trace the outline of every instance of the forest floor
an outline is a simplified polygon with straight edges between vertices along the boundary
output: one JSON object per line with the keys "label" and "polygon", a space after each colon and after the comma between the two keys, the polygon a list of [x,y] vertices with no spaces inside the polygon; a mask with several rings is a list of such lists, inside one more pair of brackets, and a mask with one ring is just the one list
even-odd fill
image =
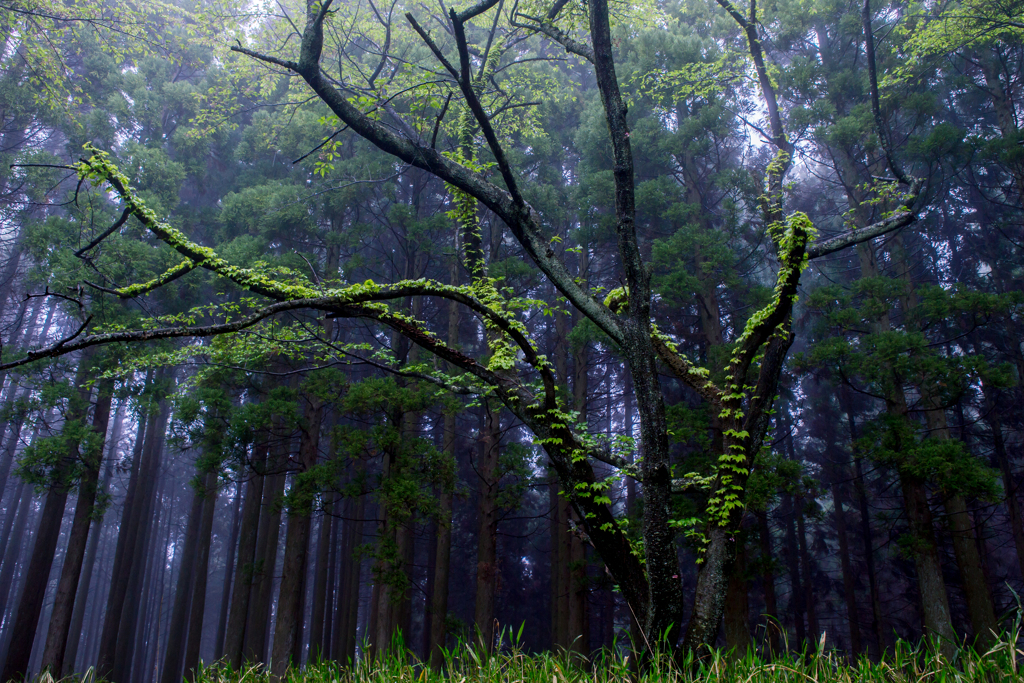
{"label": "forest floor", "polygon": [[[351,669],[332,662],[312,664],[290,673],[282,683],[638,683],[882,683],[968,683],[1024,682],[1024,638],[1014,629],[983,651],[972,648],[947,648],[945,654],[926,646],[899,641],[879,663],[863,658],[852,662],[835,650],[804,654],[786,653],[768,661],[753,653],[738,658],[719,650],[698,666],[678,665],[667,657],[645,666],[643,674],[637,676],[635,664],[627,655],[603,653],[586,662],[574,655],[545,653],[529,654],[512,645],[490,656],[481,657],[473,648],[462,646],[449,653],[444,671],[437,673],[408,657],[387,656],[376,662],[364,662]],[[235,671],[217,664],[202,669],[193,683],[273,683],[268,671],[258,666]],[[98,683],[88,673],[84,678],[72,677],[66,683]],[[54,683],[46,674],[35,683]]]}

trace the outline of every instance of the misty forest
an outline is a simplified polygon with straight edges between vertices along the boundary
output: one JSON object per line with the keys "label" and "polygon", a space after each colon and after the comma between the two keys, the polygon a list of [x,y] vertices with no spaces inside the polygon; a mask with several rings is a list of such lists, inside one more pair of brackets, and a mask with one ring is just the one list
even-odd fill
{"label": "misty forest", "polygon": [[550,669],[545,682],[617,665],[625,681],[671,667],[680,676],[741,664],[829,662],[814,671],[938,661],[964,677],[997,660],[1010,681],[1020,674],[1024,546],[1024,9],[1022,0],[459,0],[278,0],[0,0],[0,681],[78,676],[119,683],[254,679],[354,676],[384,662],[418,681],[474,676],[497,660]]}

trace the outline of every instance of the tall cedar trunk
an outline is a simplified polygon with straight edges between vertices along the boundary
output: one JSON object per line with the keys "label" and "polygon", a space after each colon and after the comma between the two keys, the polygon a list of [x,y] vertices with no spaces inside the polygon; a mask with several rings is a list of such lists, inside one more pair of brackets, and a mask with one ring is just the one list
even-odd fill
{"label": "tall cedar trunk", "polygon": [[[333,636],[332,658],[344,664],[355,664],[355,653],[361,565],[358,549],[363,539],[363,517],[365,502],[364,495],[358,495],[345,501],[345,517],[341,553],[341,570],[340,585]],[[354,476],[358,480],[361,473],[361,466],[358,464]]]}
{"label": "tall cedar trunk", "polygon": [[[134,643],[131,658],[125,661],[126,680],[137,681],[145,672],[149,671],[149,653],[156,648],[148,647],[149,643],[156,643],[160,635],[158,625],[152,617],[153,613],[160,611],[160,600],[163,590],[163,576],[166,562],[157,560],[165,558],[165,553],[160,553],[157,548],[169,548],[171,510],[166,516],[168,523],[167,531],[159,534],[160,511],[154,510],[151,523],[152,527],[143,556],[144,570],[142,582],[140,612],[136,620]],[[156,491],[155,501],[163,500],[163,494],[167,487],[167,482],[161,481]]]}
{"label": "tall cedar trunk", "polygon": [[802,496],[796,499],[796,507],[797,535],[799,547],[801,570],[803,581],[803,588],[805,593],[803,602],[807,616],[807,635],[811,649],[816,648],[820,632],[817,617],[816,599],[814,590],[813,569],[813,559],[809,551],[805,523],[805,504]]}
{"label": "tall cedar trunk", "polygon": [[747,576],[746,547],[745,540],[738,540],[736,554],[729,574],[724,613],[724,626],[726,649],[731,651],[734,658],[743,658],[752,646],[749,623],[749,584]]}
{"label": "tall cedar trunk", "polygon": [[[65,650],[65,673],[76,671],[76,661],[81,641],[85,640],[86,635],[83,630],[86,609],[92,584],[92,579],[104,526],[105,515],[97,519],[91,530],[69,630],[71,636]],[[123,421],[124,407],[123,402],[118,404],[109,440],[109,451],[106,458],[98,495],[101,500],[105,500],[110,487]]]}
{"label": "tall cedar trunk", "polygon": [[196,557],[196,562],[191,601],[190,613],[185,650],[184,665],[185,678],[189,682],[193,681],[198,667],[209,572],[209,560],[213,525],[217,496],[217,472],[208,472],[203,487],[203,506]]}
{"label": "tall cedar trunk", "polygon": [[131,568],[127,558],[131,557],[136,535],[133,528],[135,505],[138,489],[138,481],[144,447],[146,430],[155,429],[156,415],[150,415],[147,420],[140,416],[133,450],[129,480],[119,524],[111,575],[103,617],[103,623],[99,637],[96,669],[98,674],[105,677],[109,676],[113,669],[117,644],[117,636],[126,595],[128,578]]}
{"label": "tall cedar trunk", "polygon": [[[446,643],[446,626],[448,610],[450,565],[452,534],[452,491],[453,485],[446,483],[440,486],[438,505],[437,532],[434,550],[434,562],[431,592],[429,634],[429,664],[434,671],[440,671],[443,664],[443,649]],[[456,437],[456,416],[448,411],[443,417],[443,451],[454,467],[456,459],[455,451]],[[459,340],[459,306],[453,300],[449,305],[448,314],[447,343],[457,349]],[[458,264],[453,258],[450,269],[450,282],[453,286],[458,284]]]}
{"label": "tall cedar trunk", "polygon": [[[17,489],[18,493],[13,502],[17,503],[16,515],[12,517],[12,529],[7,550],[3,559],[3,566],[0,570],[0,617],[6,613],[16,570],[20,563],[20,557],[25,531],[28,525],[27,520],[30,514],[34,491],[33,486],[23,482]],[[4,651],[0,647],[0,656],[4,656]]]}
{"label": "tall cedar trunk", "polygon": [[922,608],[922,613],[926,635],[938,636],[946,643],[955,643],[955,635],[951,622],[949,605],[934,531],[933,518],[928,502],[924,480],[904,470],[900,472],[900,482],[903,493],[905,509],[914,543],[914,560]]}
{"label": "tall cedar trunk", "polygon": [[[850,635],[851,653],[858,656],[863,650],[855,590],[855,583],[846,524],[845,497],[845,488],[838,478],[832,485],[833,504],[834,516],[839,544],[839,548],[848,626]],[[839,472],[840,477],[843,478],[844,472]]]}
{"label": "tall cedar trunk", "polygon": [[239,483],[236,490],[232,517],[231,530],[225,551],[224,565],[225,569],[221,592],[221,602],[218,621],[218,626],[215,639],[215,648],[214,659],[219,661],[224,655],[228,612],[232,585],[235,574],[235,553],[237,549],[241,523],[241,514],[243,494],[243,486]]}
{"label": "tall cedar trunk", "polygon": [[[79,459],[79,444],[77,440],[69,446],[64,460],[56,466],[52,475],[53,481],[48,489],[30,560],[25,572],[25,582],[14,618],[6,660],[0,680],[23,679],[26,675],[49,577],[54,559],[70,483],[67,479],[70,470]],[[83,386],[91,370],[94,351],[89,349],[80,358],[73,386],[77,391],[77,401],[73,398],[67,414],[68,423],[80,423],[85,419],[88,408],[90,390]]]}
{"label": "tall cedar trunk", "polygon": [[[932,514],[929,507],[926,481],[912,471],[911,463],[902,463],[898,468],[904,507],[913,540],[912,550],[919,589],[925,634],[940,637],[947,652],[955,640],[951,619],[947,593],[936,541]],[[887,413],[895,420],[909,421],[909,412],[902,381],[893,369],[892,378],[887,382],[885,400]],[[873,248],[869,243],[863,243],[859,250],[862,276],[877,276],[879,272]],[[909,268],[904,268],[904,276],[908,284],[908,293],[902,297],[901,307],[908,316],[915,305]],[[875,332],[885,332],[891,329],[890,317],[886,313],[872,325]],[[902,262],[902,241],[898,235],[892,239],[895,254]],[[903,451],[902,444],[896,442],[894,449],[897,453]]]}
{"label": "tall cedar trunk", "polygon": [[67,645],[79,582],[81,576],[97,492],[105,438],[109,421],[114,383],[112,379],[103,379],[99,385],[92,426],[98,438],[94,451],[82,455],[83,472],[79,487],[75,511],[55,596],[42,657],[41,669],[48,669],[56,679],[68,674],[74,663],[66,670],[64,664]]}
{"label": "tall cedar trunk", "polygon": [[[973,633],[982,649],[986,651],[996,635],[998,628],[992,596],[983,570],[973,521],[962,495],[954,492],[943,496],[957,566],[961,576],[966,603]],[[929,439],[950,440],[950,434],[944,408],[939,407],[925,412],[929,433]],[[924,399],[933,406],[939,402],[925,392]]]}
{"label": "tall cedar trunk", "polygon": [[760,561],[762,572],[762,589],[764,594],[767,643],[769,656],[776,656],[780,651],[780,636],[778,624],[778,610],[774,569],[774,557],[768,509],[757,513],[759,535]]}
{"label": "tall cedar trunk", "polygon": [[261,431],[262,441],[254,445],[253,467],[255,471],[246,484],[240,529],[234,582],[232,586],[229,611],[224,644],[224,655],[231,666],[236,670],[241,667],[252,588],[262,499],[265,479],[264,475],[269,447],[266,432]]}
{"label": "tall cedar trunk", "polygon": [[135,642],[134,636],[138,631],[137,625],[140,607],[143,603],[143,581],[146,577],[145,567],[155,519],[156,486],[165,442],[165,435],[171,407],[170,402],[165,399],[159,402],[155,428],[151,433],[147,433],[145,449],[150,451],[150,455],[143,458],[150,471],[140,474],[137,537],[130,562],[131,572],[129,576],[124,607],[118,634],[118,645],[111,679],[119,682],[129,681]]}
{"label": "tall cedar trunk", "polygon": [[[114,668],[119,630],[131,567],[127,559],[132,556],[137,530],[136,504],[143,454],[149,455],[144,448],[146,432],[156,430],[157,415],[153,413],[146,419],[140,415],[133,451],[130,475],[119,526],[111,577],[98,648],[96,669],[98,677],[109,677]],[[152,389],[153,377],[151,370],[145,381],[146,389]]]}
{"label": "tall cedar trunk", "polygon": [[[339,583],[339,576],[341,562],[339,553],[343,510],[343,498],[338,494],[334,494],[330,513],[331,519],[331,534],[328,544],[328,566],[327,589],[325,597],[325,607],[323,632],[321,638],[320,650],[321,658],[325,660],[333,660],[333,651],[336,604],[340,592]],[[332,446],[332,453],[337,455],[340,451],[340,447]]]}
{"label": "tall cedar trunk", "polygon": [[333,527],[333,516],[327,511],[325,503],[325,509],[320,521],[318,538],[313,591],[310,636],[309,661],[314,662],[327,658],[323,645],[328,588],[328,567],[331,556],[331,548],[330,544]]}
{"label": "tall cedar trunk", "polygon": [[189,611],[197,562],[197,552],[203,519],[205,492],[197,485],[193,492],[175,588],[174,597],[160,683],[179,683],[182,678],[182,666],[189,620]]}
{"label": "tall cedar trunk", "polygon": [[[567,525],[569,549],[569,582],[568,631],[567,636],[571,650],[585,657],[590,656],[589,629],[589,579],[587,573],[586,547],[578,533],[570,533]],[[574,352],[573,365],[574,376],[573,385],[573,405],[579,416],[579,421],[584,424],[588,424],[589,364],[589,354],[587,345],[583,344]],[[579,271],[581,280],[585,280],[588,275],[589,265],[589,252],[585,247],[580,251]],[[578,529],[583,524],[577,515],[576,522]]]}
{"label": "tall cedar trunk", "polygon": [[962,496],[954,495],[945,499],[945,506],[957,563],[963,583],[963,588],[973,633],[981,650],[986,651],[993,643],[999,631],[990,589],[985,574],[975,532],[974,522]]}
{"label": "tall cedar trunk", "polygon": [[[297,666],[301,663],[293,660],[301,638],[304,614],[303,590],[307,564],[313,496],[315,492],[309,488],[310,484],[299,479],[294,485],[291,493],[298,502],[290,502],[284,553],[284,561],[278,602],[271,663],[271,674],[274,679],[282,678],[292,663]],[[301,430],[299,450],[300,475],[314,466],[317,460],[323,411],[323,402],[313,394],[305,394],[304,423]]]}
{"label": "tall cedar trunk", "polygon": [[500,406],[494,402],[487,402],[481,433],[480,456],[476,469],[478,479],[478,538],[474,621],[478,638],[484,651],[489,653],[493,647],[495,635],[494,616],[497,581],[497,531],[498,519],[497,498],[499,481],[498,472],[500,428]]}
{"label": "tall cedar trunk", "polygon": [[994,450],[993,455],[1001,474],[1006,506],[1016,550],[1020,574],[1024,578],[1024,517],[1021,510],[1018,489],[1014,481],[1009,457],[1005,443],[1000,415],[996,406],[997,402],[996,392],[989,386],[983,383],[985,402],[985,419],[991,430]]}
{"label": "tall cedar trunk", "polygon": [[269,468],[277,473],[268,477],[264,485],[262,505],[257,538],[256,561],[253,573],[249,613],[245,631],[244,658],[252,663],[264,663],[266,659],[267,636],[270,614],[274,571],[276,566],[281,519],[279,500],[284,488],[284,474],[279,472],[286,460],[289,439],[275,432],[273,437],[276,441],[272,447]]}
{"label": "tall cedar trunk", "polygon": [[[854,461],[857,501],[860,520],[860,530],[872,609],[872,629],[877,647],[877,654],[880,659],[886,648],[884,625],[881,610],[881,602],[874,560],[874,545],[867,494],[867,483],[863,471],[863,457],[856,457]],[[856,422],[848,387],[842,387],[840,395],[847,418],[850,435],[850,442],[854,443],[858,437]]]}
{"label": "tall cedar trunk", "polygon": [[787,566],[791,585],[789,611],[794,624],[797,649],[801,648],[806,639],[804,615],[805,610],[804,605],[805,592],[802,588],[799,566],[799,553],[796,529],[796,508],[791,495],[785,493],[783,497],[786,510],[786,550]]}
{"label": "tall cedar trunk", "polygon": [[[567,497],[562,495],[560,483],[556,480],[551,485],[551,561],[552,648],[566,648],[569,644],[568,638],[569,562],[567,527]],[[560,387],[567,388],[569,383],[568,372],[568,320],[564,312],[559,308],[555,314],[555,337],[553,343],[553,354],[556,378]]]}

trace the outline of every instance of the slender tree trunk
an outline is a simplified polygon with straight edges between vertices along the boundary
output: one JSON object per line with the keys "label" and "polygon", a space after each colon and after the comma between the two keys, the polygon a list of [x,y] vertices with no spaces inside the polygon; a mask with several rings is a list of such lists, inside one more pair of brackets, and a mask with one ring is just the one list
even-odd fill
{"label": "slender tree trunk", "polygon": [[[300,501],[289,508],[283,567],[273,645],[271,664],[271,676],[280,681],[291,665],[300,665],[295,654],[301,642],[304,613],[304,588],[311,522],[312,502],[315,491],[309,488],[310,484],[297,480],[293,494]],[[319,442],[324,408],[322,400],[313,394],[305,394],[304,424],[301,431],[299,451],[300,474],[315,466],[318,456]]]}
{"label": "slender tree trunk", "polygon": [[264,474],[269,446],[269,442],[265,440],[254,447],[254,464],[255,472],[246,484],[245,489],[234,582],[231,590],[230,605],[224,643],[224,654],[229,664],[236,670],[241,668],[254,575],[258,534],[265,478]]}
{"label": "slender tree trunk", "polygon": [[796,524],[797,510],[791,495],[785,493],[784,500],[787,511],[786,528],[786,553],[788,570],[791,585],[789,609],[794,623],[797,649],[801,648],[806,639],[804,616],[805,608],[804,603],[805,593],[802,587],[799,566],[800,557],[797,539]]}
{"label": "slender tree trunk", "polygon": [[217,472],[208,472],[203,489],[203,506],[196,557],[196,563],[184,660],[185,679],[191,683],[194,679],[198,667],[206,600],[212,531],[217,499]]}
{"label": "slender tree trunk", "polygon": [[[146,431],[156,430],[157,414],[152,414],[147,419],[140,415],[133,452],[131,470],[118,531],[110,584],[98,648],[96,669],[98,677],[109,677],[114,668],[119,630],[131,568],[128,559],[132,557],[137,529],[136,504],[143,453],[152,456],[144,450]],[[146,388],[152,388],[152,370],[145,380]]]}
{"label": "slender tree trunk", "polygon": [[[854,463],[857,499],[860,521],[860,530],[872,609],[872,629],[877,645],[877,654],[880,659],[886,648],[886,643],[881,608],[881,603],[874,558],[874,544],[867,493],[867,484],[863,471],[863,461],[861,457],[856,457]],[[843,386],[840,395],[847,416],[851,444],[857,440],[858,436],[855,418],[848,388]]]}
{"label": "slender tree trunk", "polygon": [[803,585],[805,593],[804,601],[807,617],[808,638],[813,649],[817,647],[820,631],[817,616],[817,603],[815,594],[812,567],[813,560],[809,551],[805,526],[804,503],[802,497],[797,500],[797,529]]}
{"label": "slender tree trunk", "polygon": [[[32,487],[26,483],[22,483],[19,487],[19,493],[13,502],[17,504],[16,516],[11,518],[13,527],[7,549],[3,559],[3,566],[0,572],[0,619],[6,613],[16,570],[19,564],[25,531],[28,525],[27,520],[31,512],[31,504],[34,497]],[[5,653],[0,649],[0,657]]]}
{"label": "slender tree trunk", "polygon": [[[452,492],[446,488],[439,494],[439,517],[437,527],[436,546],[431,611],[430,634],[430,666],[435,671],[440,671],[443,664],[443,649],[446,643],[446,624],[448,609],[451,543],[452,539]],[[445,452],[454,457],[454,416],[445,415]]]}
{"label": "slender tree trunk", "polygon": [[[69,444],[66,460],[58,465],[53,474],[54,481],[50,484],[28,566],[25,573],[26,579],[12,627],[12,636],[0,681],[22,678],[26,676],[48,581],[56,551],[70,483],[67,479],[69,475],[69,468],[79,460],[79,444],[76,439],[73,444]],[[73,399],[67,417],[64,434],[85,419],[89,403],[90,390],[83,386],[92,368],[93,351],[87,350],[80,359],[73,386],[78,390],[77,401]]]}
{"label": "slender tree trunk", "polygon": [[947,644],[955,643],[955,635],[952,625],[948,600],[934,531],[933,518],[928,502],[925,484],[922,479],[906,471],[900,471],[900,482],[903,492],[905,509],[915,543],[914,558],[926,635],[938,636]]}
{"label": "slender tree trunk", "polygon": [[129,562],[130,570],[121,621],[118,632],[118,641],[112,680],[122,683],[130,680],[131,667],[135,652],[135,636],[138,632],[137,626],[140,608],[143,604],[143,583],[147,573],[145,569],[148,549],[156,518],[155,509],[156,495],[165,443],[165,435],[171,407],[169,399],[159,401],[155,429],[147,435],[145,449],[150,450],[150,455],[143,457],[149,471],[140,473],[140,485],[138,491],[138,498],[136,532],[137,536]]}
{"label": "slender tree trunk", "polygon": [[221,593],[221,602],[215,644],[214,660],[220,660],[224,655],[228,612],[230,601],[232,582],[235,575],[235,554],[238,544],[240,529],[243,488],[240,482],[236,490],[230,535],[225,551],[225,570]]}
{"label": "slender tree trunk", "polygon": [[[345,521],[341,553],[341,580],[335,624],[333,631],[334,642],[332,650],[332,657],[343,664],[355,664],[355,653],[361,567],[361,559],[358,553],[363,537],[363,523],[362,519],[365,507],[365,496],[359,495],[345,501]],[[362,468],[357,466],[356,476],[358,480]]]}
{"label": "slender tree trunk", "polygon": [[327,603],[329,565],[331,557],[331,548],[330,544],[333,527],[333,517],[327,510],[327,504],[320,522],[317,546],[310,633],[310,641],[309,662],[315,662],[326,658],[323,641],[325,626],[325,618]]}
{"label": "slender tree trunk", "polygon": [[[956,493],[944,495],[944,501],[956,562],[962,581],[964,594],[973,633],[983,651],[988,649],[996,635],[998,628],[992,596],[983,570],[975,532],[975,527],[963,496]],[[924,392],[924,400],[935,407],[925,413],[930,439],[943,441],[951,438],[944,408],[938,407],[937,399]]]}
{"label": "slender tree trunk", "polygon": [[[284,474],[276,473],[268,477],[264,485],[262,505],[257,538],[256,559],[253,574],[249,614],[245,631],[244,658],[252,663],[265,663],[266,659],[267,637],[272,597],[273,577],[276,566],[281,519],[281,511],[278,505],[284,486]],[[281,468],[287,455],[289,439],[275,433],[276,443],[271,447],[270,468],[275,471]]]}
{"label": "slender tree trunk", "polygon": [[766,621],[765,625],[769,654],[772,658],[780,652],[780,647],[777,598],[774,571],[774,558],[768,509],[757,513],[762,572],[762,580],[764,595]]}
{"label": "slender tree trunk", "polygon": [[70,668],[65,668],[65,656],[73,612],[94,510],[106,433],[108,428],[114,383],[112,379],[103,379],[99,385],[92,427],[98,439],[94,452],[82,454],[84,472],[80,481],[75,511],[52,609],[41,664],[42,669],[49,670],[52,676],[59,678],[70,673]]}
{"label": "slender tree trunk", "polygon": [[749,624],[749,590],[747,574],[746,549],[746,541],[738,539],[735,559],[730,570],[724,610],[724,627],[727,650],[731,650],[731,656],[735,658],[743,658],[752,646]]}
{"label": "slender tree trunk", "polygon": [[189,621],[190,605],[192,599],[194,578],[197,570],[197,554],[204,513],[204,492],[197,487],[193,493],[176,584],[162,671],[159,683],[180,683],[182,676],[182,667]]}
{"label": "slender tree trunk", "polygon": [[494,615],[497,581],[497,533],[498,517],[497,498],[499,481],[498,464],[500,449],[500,406],[489,401],[485,409],[485,420],[483,426],[480,459],[476,468],[478,477],[478,543],[474,624],[483,650],[488,653],[492,650],[495,636]]}
{"label": "slender tree trunk", "polygon": [[[76,671],[76,661],[80,642],[86,639],[83,630],[86,609],[92,584],[92,579],[104,526],[104,517],[100,516],[96,521],[91,530],[69,630],[71,635],[65,651],[64,668],[66,673]],[[109,440],[109,451],[106,458],[99,494],[100,500],[105,500],[110,487],[114,463],[117,457],[117,448],[123,421],[123,403],[119,403],[115,413],[114,423]]]}
{"label": "slender tree trunk", "polygon": [[846,513],[844,508],[845,498],[843,486],[837,479],[832,485],[834,516],[839,544],[840,557],[843,579],[844,592],[851,645],[851,654],[858,655],[863,651],[859,622],[855,589],[855,584],[846,525]]}
{"label": "slender tree trunk", "polygon": [[1009,457],[1007,451],[1000,417],[996,404],[995,391],[983,384],[985,397],[986,421],[991,429],[993,442],[994,456],[1001,475],[1007,511],[1018,560],[1018,565],[1022,579],[1024,579],[1024,516],[1021,511],[1018,489],[1014,481]]}
{"label": "slender tree trunk", "polygon": [[[590,656],[589,601],[590,583],[587,571],[587,560],[586,547],[578,533],[572,533],[567,525],[569,556],[569,594],[567,635],[570,649],[585,658]],[[581,423],[587,424],[589,420],[588,402],[589,388],[589,353],[586,345],[582,345],[576,352],[573,359],[573,402]],[[586,278],[589,267],[589,251],[585,247],[580,253],[580,278]],[[582,522],[577,516],[576,523],[579,529]],[[571,515],[573,511],[570,507],[566,512]]]}

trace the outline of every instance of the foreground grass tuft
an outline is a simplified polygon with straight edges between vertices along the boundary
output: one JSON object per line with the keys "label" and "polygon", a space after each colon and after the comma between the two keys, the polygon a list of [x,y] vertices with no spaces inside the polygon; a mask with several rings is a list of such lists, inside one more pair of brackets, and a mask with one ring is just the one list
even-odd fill
{"label": "foreground grass tuft", "polygon": [[[372,662],[364,661],[351,668],[332,662],[313,663],[290,672],[282,682],[273,681],[264,666],[249,666],[237,671],[218,663],[203,667],[193,683],[631,683],[850,683],[969,683],[1021,683],[1024,679],[1024,645],[1015,628],[983,652],[970,648],[947,648],[946,654],[933,647],[900,641],[881,663],[862,658],[850,662],[839,652],[826,650],[821,653],[785,653],[768,662],[754,652],[738,658],[716,650],[706,661],[693,665],[684,662],[681,666],[665,656],[654,659],[639,676],[627,655],[602,652],[589,661],[564,653],[528,654],[512,643],[491,656],[481,656],[474,648],[462,645],[447,653],[445,671],[438,673],[407,657],[388,656]],[[82,677],[70,677],[60,683],[98,683],[90,671]],[[34,683],[55,683],[45,674],[36,678]]]}

